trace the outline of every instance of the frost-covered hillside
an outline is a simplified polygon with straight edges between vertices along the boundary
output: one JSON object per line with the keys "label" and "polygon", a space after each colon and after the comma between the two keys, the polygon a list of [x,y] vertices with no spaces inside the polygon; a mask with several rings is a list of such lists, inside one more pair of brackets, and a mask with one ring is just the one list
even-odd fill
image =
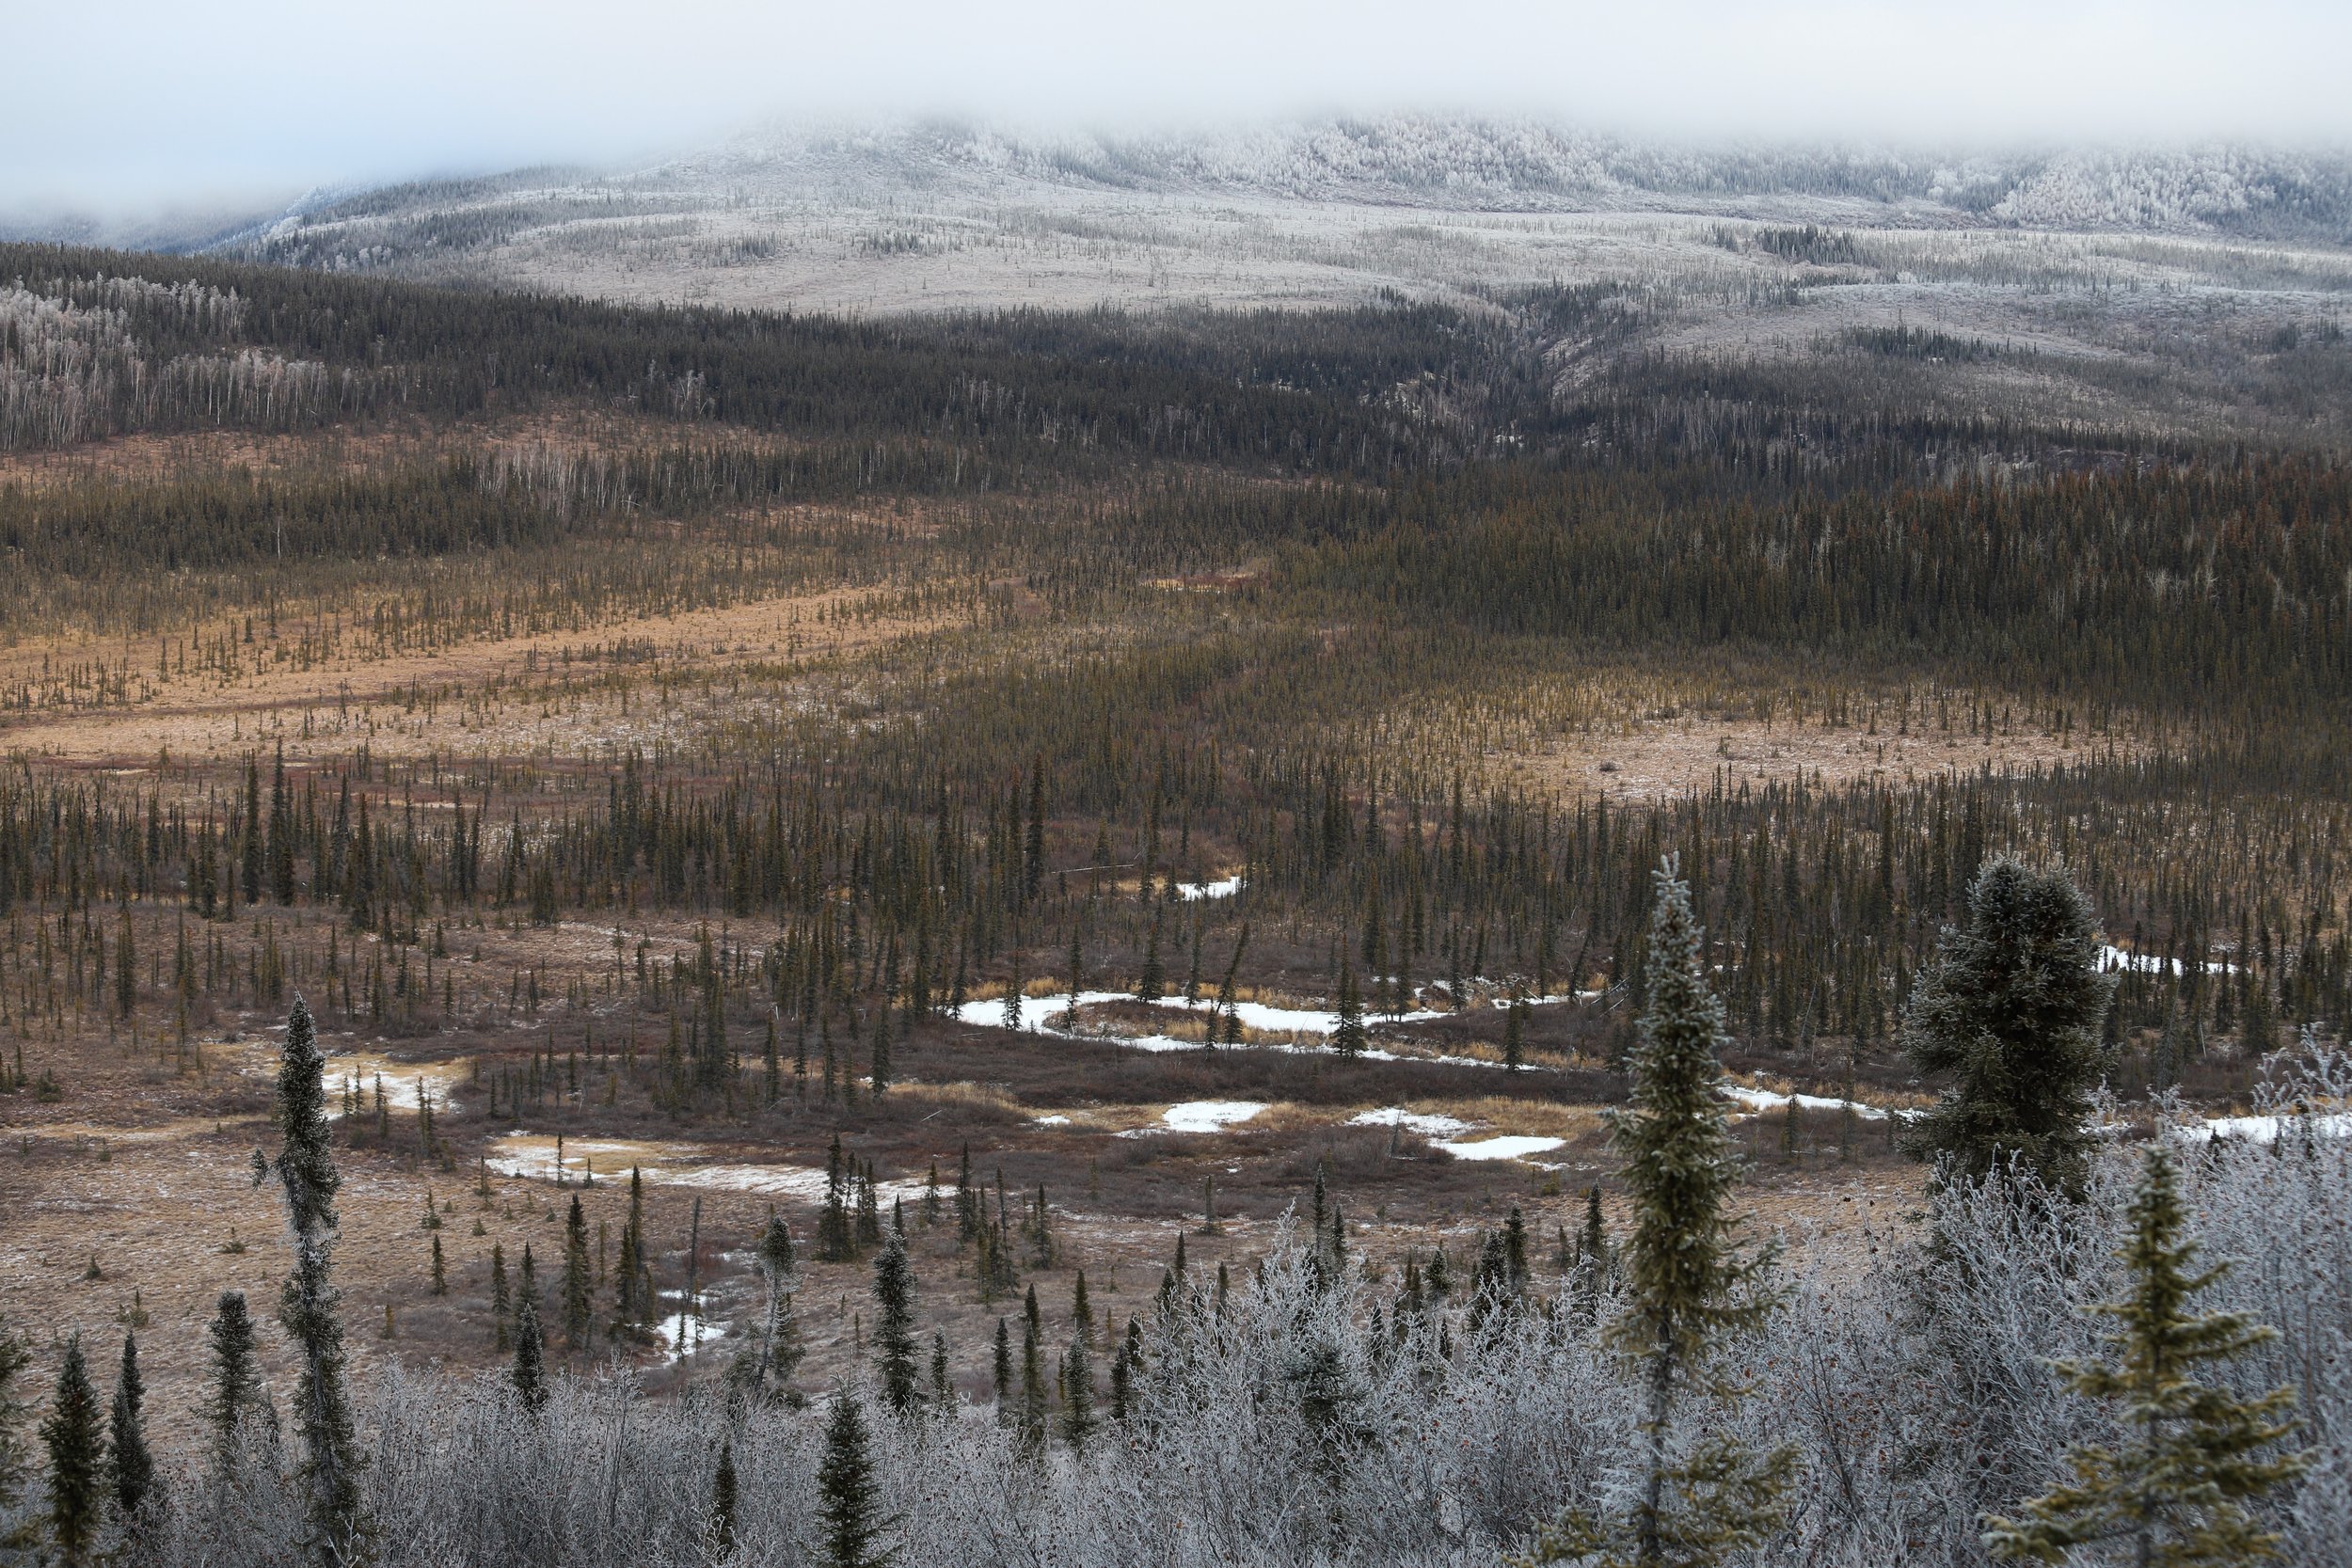
{"label": "frost-covered hillside", "polygon": [[2002,153],[1761,143],[1709,146],[1645,142],[1525,119],[1391,115],[1115,135],[1035,132],[944,119],[771,127],[688,154],[611,170],[535,169],[318,198],[210,248],[293,264],[545,288],[626,299],[850,310],[932,310],[1014,306],[1315,305],[1360,301],[1383,292],[1478,297],[1558,280],[1633,283],[1722,279],[1725,225],[1805,226],[1865,232],[2009,237],[2028,271],[2042,264],[2038,236],[2146,237],[2337,251],[2352,242],[2352,157],[2226,145],[2151,150],[2070,150]]}
{"label": "frost-covered hillside", "polygon": [[1142,135],[1024,135],[993,126],[934,122],[875,128],[768,132],[651,173],[746,179],[852,170],[874,182],[1008,177],[1086,189],[1261,195],[1314,200],[1436,205],[1496,211],[1652,210],[1690,202],[1734,206],[1741,199],[1820,198],[1883,203],[1899,217],[1931,221],[1938,212],[2020,227],[2257,231],[2339,243],[2352,236],[2352,162],[2344,157],[2220,145],[2152,150],[2045,151],[2005,155],[1761,143],[1711,146],[1645,143],[1531,119],[1392,115]]}
{"label": "frost-covered hillside", "polygon": [[2352,397],[2352,159],[2338,153],[2230,146],[2005,152],[1852,147],[1653,144],[1528,119],[1397,115],[1089,135],[939,120],[770,127],[698,151],[618,169],[539,168],[320,198],[212,248],[301,266],[675,304],[868,313],[1046,309],[1314,308],[1398,296],[1502,309],[1560,285],[1610,296],[1606,332],[1574,333],[1548,352],[1570,393],[1629,363],[1770,363],[1950,417],[2033,415],[2106,426],[2199,427],[2227,404],[2257,423],[2322,432]]}

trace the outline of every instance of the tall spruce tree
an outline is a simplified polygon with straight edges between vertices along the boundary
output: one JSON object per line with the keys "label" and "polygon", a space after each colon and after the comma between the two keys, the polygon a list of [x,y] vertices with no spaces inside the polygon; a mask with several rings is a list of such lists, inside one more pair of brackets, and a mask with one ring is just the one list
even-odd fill
{"label": "tall spruce tree", "polygon": [[2069,1454],[2075,1479],[2027,1503],[2024,1520],[1990,1519],[1983,1543],[1994,1560],[2063,1563],[2079,1547],[2123,1547],[2137,1565],[2241,1564],[2280,1559],[2280,1536],[2260,1527],[2244,1506],[2307,1470],[2311,1455],[2267,1453],[2293,1428],[2291,1386],[2248,1401],[2194,1376],[2200,1366],[2227,1362],[2276,1338],[2276,1331],[2232,1311],[2191,1315],[2189,1300],[2221,1277],[2228,1264],[2194,1273],[2197,1243],[2184,1236],[2185,1218],[2170,1158],[2161,1146],[2151,1146],[2130,1212],[2130,1237],[2120,1252],[2133,1284],[2125,1297],[2091,1308],[2117,1323],[2107,1337],[2108,1361],[2060,1363],[2057,1369],[2087,1398],[2118,1402],[2127,1439],[2120,1449],[2083,1447]]}
{"label": "tall spruce tree", "polygon": [[116,950],[116,1001],[118,1017],[129,1019],[135,1008],[137,994],[137,961],[135,936],[127,904],[122,911]]}
{"label": "tall spruce tree", "polygon": [[902,1420],[914,1415],[921,1401],[920,1371],[914,1328],[914,1277],[901,1234],[892,1231],[877,1259],[873,1290],[878,1310],[874,1338],[877,1367],[884,1402]]}
{"label": "tall spruce tree", "polygon": [[1030,1458],[1042,1457],[1046,1442],[1048,1420],[1048,1397],[1041,1362],[1041,1323],[1035,1288],[1033,1284],[1026,1290],[1021,1370],[1022,1397],[1017,1428],[1021,1450]]}
{"label": "tall spruce tree", "polygon": [[49,1462],[50,1530],[62,1563],[76,1566],[88,1560],[102,1524],[106,1487],[104,1435],[99,1398],[88,1375],[79,1333],[68,1338],[49,1414],[40,1426]]}
{"label": "tall spruce tree", "polygon": [[344,1380],[342,1335],[330,1272],[338,1225],[334,1200],[341,1180],[332,1157],[324,1095],[324,1065],[308,1004],[297,996],[290,1014],[278,1084],[277,1109],[283,1143],[275,1165],[284,1196],[294,1259],[281,1294],[280,1316],[302,1362],[295,1422],[305,1449],[298,1472],[307,1497],[309,1529],[304,1550],[315,1563],[342,1563],[358,1555],[366,1528],[358,1477],[360,1463]]}
{"label": "tall spruce tree", "polygon": [[1343,1058],[1353,1060],[1361,1055],[1367,1044],[1361,996],[1352,965],[1343,960],[1339,989],[1336,1027],[1332,1036],[1332,1045],[1335,1052]]}
{"label": "tall spruce tree", "polygon": [[714,1560],[723,1562],[734,1555],[737,1542],[737,1526],[739,1494],[739,1481],[730,1439],[723,1439],[712,1481],[709,1530]]}
{"label": "tall spruce tree", "polygon": [[1647,953],[1648,999],[1632,1054],[1630,1108],[1609,1114],[1611,1141],[1625,1159],[1624,1179],[1634,1211],[1634,1230],[1623,1250],[1627,1307],[1606,1337],[1637,1371],[1643,1392],[1641,1482],[1631,1505],[1604,1517],[1578,1512],[1541,1532],[1533,1562],[1585,1558],[1597,1564],[1702,1568],[1765,1538],[1777,1526],[1793,1455],[1787,1449],[1754,1456],[1726,1435],[1705,1435],[1677,1444],[1676,1403],[1687,1387],[1706,1386],[1707,1361],[1724,1337],[1757,1324],[1772,1304],[1756,1288],[1772,1257],[1769,1251],[1743,1258],[1737,1249],[1738,1220],[1726,1208],[1737,1167],[1719,1084],[1725,1030],[1723,1004],[1709,990],[1702,938],[1686,886],[1670,858],[1654,873],[1655,899]]}
{"label": "tall spruce tree", "polygon": [[246,1421],[267,1412],[267,1402],[259,1368],[255,1329],[243,1291],[222,1291],[209,1331],[211,1348],[210,1388],[199,1412],[211,1432],[216,1466],[225,1474],[234,1473],[240,1465]]}
{"label": "tall spruce tree", "polygon": [[[1136,1000],[1155,1004],[1164,996],[1166,988],[1165,974],[1160,949],[1163,915],[1161,907],[1154,905],[1141,969],[1134,994]],[[1147,868],[1145,875],[1147,885],[1152,872]]]}
{"label": "tall spruce tree", "polygon": [[527,1291],[520,1299],[515,1338],[515,1353],[509,1378],[524,1408],[534,1416],[544,1408],[548,1396],[544,1341],[535,1295]]}
{"label": "tall spruce tree", "polygon": [[509,1322],[512,1315],[512,1298],[504,1258],[502,1243],[494,1243],[491,1258],[490,1279],[490,1303],[492,1311],[494,1350],[502,1354],[510,1348]]}
{"label": "tall spruce tree", "polygon": [[846,1390],[836,1394],[831,1408],[818,1476],[820,1560],[829,1568],[884,1568],[894,1554],[883,1545],[883,1538],[894,1521],[883,1513],[869,1433],[859,1403]]}
{"label": "tall spruce tree", "polygon": [[1063,1356],[1060,1380],[1062,1394],[1060,1424],[1062,1436],[1073,1449],[1082,1447],[1096,1429],[1094,1373],[1084,1332],[1074,1335]]}
{"label": "tall spruce tree", "polygon": [[1572,1301],[1576,1318],[1581,1323],[1589,1327],[1597,1323],[1599,1302],[1607,1281],[1609,1255],[1599,1186],[1596,1183],[1588,1188],[1585,1219],[1578,1237]]}
{"label": "tall spruce tree", "polygon": [[787,1385],[805,1354],[795,1308],[795,1298],[800,1282],[794,1247],[786,1222],[771,1212],[755,1255],[768,1292],[761,1345],[752,1382],[755,1392],[764,1395],[770,1377]]}
{"label": "tall spruce tree", "polygon": [[891,1002],[886,993],[876,1009],[874,1030],[870,1046],[869,1082],[873,1092],[879,1096],[887,1091],[894,1080],[891,1053]]}
{"label": "tall spruce tree", "polygon": [[578,1193],[571,1197],[565,1224],[565,1243],[562,1292],[564,1325],[567,1344],[575,1354],[587,1349],[593,1333],[594,1285],[583,1208]]}
{"label": "tall spruce tree", "polygon": [[613,1275],[614,1310],[612,1330],[616,1335],[630,1335],[642,1328],[653,1306],[644,1232],[642,1169],[633,1165],[630,1172],[628,1214],[623,1227],[616,1268]]}
{"label": "tall spruce tree", "polygon": [[115,1504],[125,1521],[136,1521],[157,1483],[156,1469],[146,1440],[143,1422],[144,1384],[138,1362],[135,1333],[125,1333],[117,1384],[109,1412],[109,1465]]}
{"label": "tall spruce tree", "polygon": [[1000,1425],[1011,1423],[1014,1408],[1011,1402],[1013,1372],[1008,1321],[1001,1316],[996,1320],[992,1364],[992,1378],[996,1419]]}
{"label": "tall spruce tree", "polygon": [[849,1188],[853,1175],[835,1132],[828,1148],[825,1196],[818,1226],[818,1256],[821,1261],[839,1262],[855,1260],[858,1242],[848,1204]]}
{"label": "tall spruce tree", "polygon": [[1969,889],[1965,925],[1945,932],[1938,959],[1921,974],[1901,1029],[1903,1047],[1921,1072],[1950,1076],[1940,1102],[1917,1121],[1911,1142],[1913,1151],[1973,1180],[2015,1167],[2063,1195],[2079,1196],[2086,1173],[2090,1097],[2100,1071],[2100,1027],[2112,985],[2097,969],[2096,930],[2089,902],[2063,871],[2035,872],[2011,857],[1988,861]]}

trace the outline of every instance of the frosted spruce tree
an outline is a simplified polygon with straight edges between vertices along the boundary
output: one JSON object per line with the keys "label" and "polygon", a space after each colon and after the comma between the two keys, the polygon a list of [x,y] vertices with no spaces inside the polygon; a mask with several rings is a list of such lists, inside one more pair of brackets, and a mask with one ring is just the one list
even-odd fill
{"label": "frosted spruce tree", "polygon": [[[535,1416],[543,1409],[549,1395],[545,1362],[545,1345],[535,1295],[526,1292],[520,1300],[515,1340],[515,1354],[509,1376],[517,1397],[526,1410]],[[686,1332],[681,1320],[680,1337]]]}
{"label": "frosted spruce tree", "polygon": [[2090,1094],[2100,1072],[2099,1033],[2111,985],[2097,970],[2096,928],[2088,901],[2063,871],[2035,872],[2011,857],[1990,860],[1970,887],[1966,923],[1945,933],[1938,960],[1922,974],[1904,1021],[1901,1043],[1921,1072],[1950,1075],[1942,1101],[1920,1119],[1909,1147],[1947,1170],[1973,1180],[2013,1168],[2061,1193],[2078,1196],[2085,1178]]}
{"label": "frosted spruce tree", "polygon": [[893,1229],[877,1259],[873,1290],[878,1308],[874,1336],[877,1368],[885,1404],[902,1420],[913,1416],[921,1402],[920,1370],[914,1330],[914,1275],[901,1234]]}
{"label": "frosted spruce tree", "polygon": [[583,1208],[578,1193],[573,1194],[565,1223],[565,1239],[562,1293],[564,1326],[567,1347],[576,1356],[590,1348],[594,1319],[594,1284]]}
{"label": "frosted spruce tree", "polygon": [[106,1491],[106,1457],[99,1396],[89,1377],[79,1334],[68,1338],[50,1410],[40,1428],[49,1461],[50,1532],[61,1562],[71,1567],[89,1560],[103,1520]]}
{"label": "frosted spruce tree", "polygon": [[281,1291],[280,1317],[301,1360],[295,1424],[304,1447],[299,1475],[307,1494],[309,1530],[306,1551],[313,1561],[339,1565],[358,1557],[365,1525],[358,1477],[359,1460],[345,1382],[342,1325],[337,1314],[338,1293],[329,1278],[339,1223],[333,1203],[341,1182],[331,1151],[323,1081],[324,1064],[309,1007],[298,995],[290,1012],[277,1088],[277,1112],[283,1142],[275,1167],[285,1198],[294,1265]]}
{"label": "frosted spruce tree", "polygon": [[244,1437],[249,1418],[266,1424],[269,1407],[259,1367],[255,1329],[243,1291],[224,1291],[217,1300],[215,1315],[209,1327],[211,1350],[211,1388],[199,1411],[211,1434],[215,1463],[222,1475],[234,1475],[242,1466]]}
{"label": "frosted spruce tree", "polygon": [[2077,1393],[2118,1403],[2126,1439],[2119,1449],[2082,1447],[2069,1455],[2075,1479],[2027,1503],[2023,1520],[1991,1518],[1983,1542],[1994,1559],[2058,1564],[2079,1560],[2127,1561],[2139,1565],[2241,1564],[2280,1559],[2279,1536],[2259,1527],[2244,1505],[2304,1473],[2309,1456],[2269,1452],[2292,1429],[2293,1389],[2282,1387],[2249,1401],[2194,1376],[2201,1365],[2223,1363],[2276,1338],[2276,1331],[2231,1311],[2190,1315],[2189,1300],[2226,1273],[2226,1264],[2193,1273],[2197,1243],[2182,1235],[2184,1216],[2170,1158],[2161,1147],[2151,1147],[2130,1212],[2130,1237],[2119,1253],[2133,1279],[2128,1295],[2092,1309],[2116,1321],[2106,1338],[2109,1361],[2057,1364]]}
{"label": "frosted spruce tree", "polygon": [[1625,1308],[1606,1335],[1638,1377],[1645,1396],[1639,1469],[1630,1501],[1601,1514],[1579,1509],[1541,1532],[1530,1563],[1579,1559],[1594,1565],[1700,1568],[1761,1541],[1778,1526],[1793,1454],[1785,1449],[1758,1457],[1724,1434],[1677,1442],[1676,1406],[1685,1391],[1730,1392],[1708,1372],[1708,1363],[1725,1337],[1757,1326],[1772,1304],[1757,1287],[1772,1259],[1770,1250],[1743,1258],[1737,1248],[1738,1220],[1725,1211],[1737,1166],[1721,1096],[1718,1053],[1725,1036],[1724,1006],[1708,989],[1700,931],[1671,857],[1653,874],[1656,895],[1648,951],[1649,997],[1631,1058],[1630,1107],[1609,1116],[1611,1141],[1626,1161],[1623,1177],[1633,1209],[1633,1229],[1619,1254]]}
{"label": "frosted spruce tree", "polygon": [[715,1562],[723,1562],[733,1557],[737,1544],[737,1526],[739,1499],[739,1482],[734,1460],[731,1439],[723,1439],[712,1481],[707,1536],[710,1556]]}
{"label": "frosted spruce tree", "polygon": [[771,1211],[755,1254],[767,1293],[760,1345],[753,1354],[745,1375],[755,1399],[766,1399],[770,1377],[775,1378],[786,1398],[792,1398],[787,1386],[805,1354],[794,1299],[801,1285],[795,1251],[786,1222]]}
{"label": "frosted spruce tree", "polygon": [[1360,1057],[1368,1043],[1361,997],[1352,964],[1343,961],[1338,992],[1336,1027],[1332,1036],[1332,1048],[1342,1057],[1352,1060]]}
{"label": "frosted spruce tree", "polygon": [[827,1568],[882,1568],[894,1556],[882,1543],[892,1523],[883,1513],[869,1433],[857,1401],[844,1390],[833,1402],[818,1474],[819,1534],[816,1560]]}
{"label": "frosted spruce tree", "polygon": [[109,1414],[109,1473],[116,1507],[126,1523],[135,1526],[157,1483],[156,1468],[146,1439],[143,1412],[145,1386],[138,1361],[135,1334],[125,1333],[118,1380]]}

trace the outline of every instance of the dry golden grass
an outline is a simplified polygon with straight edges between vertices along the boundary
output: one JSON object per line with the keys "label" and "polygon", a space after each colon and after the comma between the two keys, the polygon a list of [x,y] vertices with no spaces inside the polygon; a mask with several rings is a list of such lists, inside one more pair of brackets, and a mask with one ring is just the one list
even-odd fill
{"label": "dry golden grass", "polygon": [[1864,727],[1817,727],[1689,718],[1636,725],[1616,733],[1578,735],[1497,761],[1501,773],[1530,788],[1645,800],[1711,790],[1720,772],[1733,784],[1794,780],[1836,786],[1860,780],[1903,783],[1955,770],[2018,768],[2080,760],[2083,749],[2053,736],[2020,733],[2006,736],[1870,736]]}
{"label": "dry golden grass", "polygon": [[946,1083],[902,1081],[893,1085],[888,1092],[896,1099],[932,1105],[946,1113],[983,1111],[1017,1120],[1034,1117],[1039,1113],[994,1085],[965,1080]]}
{"label": "dry golden grass", "polygon": [[[674,420],[593,403],[559,404],[524,413],[493,413],[444,425],[394,414],[319,431],[266,433],[224,429],[111,436],[61,449],[0,451],[0,483],[40,488],[90,480],[151,480],[230,469],[358,471],[504,446],[548,446],[586,453],[674,446],[695,436]],[[726,444],[746,451],[782,451],[805,445],[783,434],[728,427]]]}
{"label": "dry golden grass", "polygon": [[[739,667],[789,665],[815,673],[833,662],[948,625],[946,615],[912,616],[883,611],[886,589],[835,589],[675,615],[619,621],[586,632],[485,640],[440,650],[374,658],[343,657],[305,669],[276,662],[232,683],[195,672],[158,677],[148,670],[154,694],[134,705],[56,716],[35,713],[0,725],[0,747],[36,758],[86,765],[146,767],[161,756],[222,758],[283,739],[291,758],[343,753],[363,741],[378,755],[575,754],[681,739],[693,725],[740,721],[743,704],[718,687],[723,673]],[[152,648],[132,649],[116,640],[40,639],[0,654],[0,686],[26,681],[46,666],[151,658]],[[653,646],[654,657],[614,678],[598,678],[586,657],[624,641]],[[763,672],[761,703],[776,708],[824,695]],[[429,705],[410,701],[417,690],[436,694]],[[555,671],[580,671],[578,680],[560,682]]]}

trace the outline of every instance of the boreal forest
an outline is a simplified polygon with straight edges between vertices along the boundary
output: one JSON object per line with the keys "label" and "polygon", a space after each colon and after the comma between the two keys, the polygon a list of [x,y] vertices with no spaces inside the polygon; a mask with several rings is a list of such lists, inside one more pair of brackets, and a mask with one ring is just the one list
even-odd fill
{"label": "boreal forest", "polygon": [[2283,294],[2148,333],[2145,360],[2072,356],[2028,331],[1912,319],[1813,331],[1768,352],[1667,329],[1696,294],[1760,321],[1881,266],[1962,271],[2130,334],[2146,300],[2115,269],[2185,264],[2164,245],[2042,262],[1817,226],[1719,225],[1688,277],[1379,293],[1353,303],[858,312],[633,301],[416,277],[292,239],[209,256],[0,244],[0,1563],[1113,1568],[1227,1565],[2352,1563],[2352,461],[2343,278],[2305,253],[2231,250],[2209,263]]}

